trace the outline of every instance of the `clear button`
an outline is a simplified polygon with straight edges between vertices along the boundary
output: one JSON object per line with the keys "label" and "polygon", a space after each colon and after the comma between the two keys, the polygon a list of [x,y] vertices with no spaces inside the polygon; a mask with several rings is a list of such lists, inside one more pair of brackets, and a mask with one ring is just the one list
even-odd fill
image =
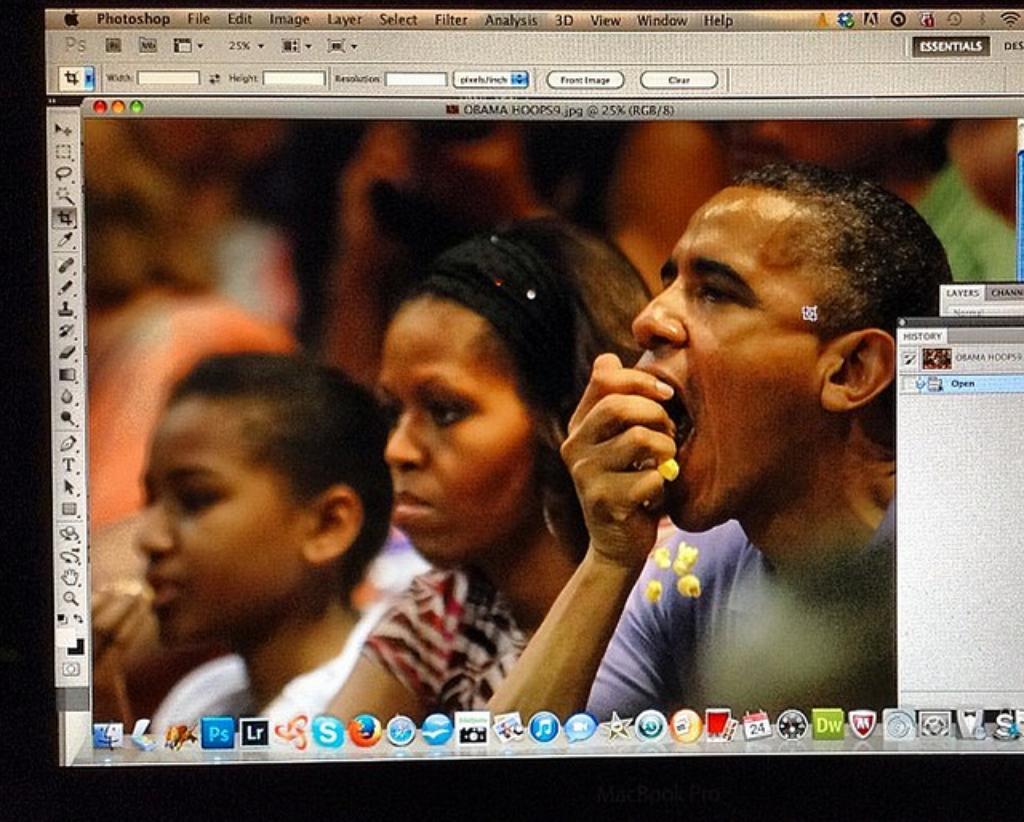
{"label": "clear button", "polygon": [[718,85],[718,75],[712,71],[646,71],[641,76],[641,83],[644,88],[653,89],[712,89]]}

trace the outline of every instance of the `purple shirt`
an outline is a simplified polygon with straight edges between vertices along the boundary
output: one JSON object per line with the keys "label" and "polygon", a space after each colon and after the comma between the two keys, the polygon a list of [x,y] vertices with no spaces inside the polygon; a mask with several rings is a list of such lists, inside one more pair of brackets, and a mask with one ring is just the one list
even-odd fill
{"label": "purple shirt", "polygon": [[[701,581],[702,593],[697,599],[684,596],[676,591],[677,575],[670,569],[661,570],[649,559],[631,594],[600,667],[589,698],[588,710],[603,720],[615,710],[625,717],[650,707],[670,712],[679,708],[732,707],[734,711],[824,705],[865,708],[895,704],[895,610],[892,590],[894,506],[890,507],[880,527],[863,553],[795,585],[781,582],[766,558],[748,539],[735,520],[699,534],[676,531],[658,545],[669,546],[673,560],[682,540],[701,551],[693,572]],[[649,580],[660,579],[663,589],[659,601],[652,603],[644,596]]]}

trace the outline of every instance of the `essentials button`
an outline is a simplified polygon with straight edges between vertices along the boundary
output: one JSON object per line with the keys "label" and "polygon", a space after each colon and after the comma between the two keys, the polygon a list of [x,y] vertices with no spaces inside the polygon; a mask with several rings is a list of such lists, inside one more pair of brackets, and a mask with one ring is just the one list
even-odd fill
{"label": "essentials button", "polygon": [[712,71],[646,71],[641,76],[641,83],[644,88],[653,89],[712,89],[718,85],[718,75]]}
{"label": "essentials button", "polygon": [[547,75],[547,84],[554,89],[617,89],[622,87],[624,83],[624,77],[622,73],[617,71],[553,71]]}

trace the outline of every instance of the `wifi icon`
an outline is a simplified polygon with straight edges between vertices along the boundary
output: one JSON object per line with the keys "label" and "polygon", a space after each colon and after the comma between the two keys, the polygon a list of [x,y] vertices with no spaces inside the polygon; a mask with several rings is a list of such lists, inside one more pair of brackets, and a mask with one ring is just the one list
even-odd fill
{"label": "wifi icon", "polygon": [[1015,28],[1020,21],[1022,16],[1018,11],[1005,11],[1000,14],[1000,17],[1005,24],[1010,28]]}

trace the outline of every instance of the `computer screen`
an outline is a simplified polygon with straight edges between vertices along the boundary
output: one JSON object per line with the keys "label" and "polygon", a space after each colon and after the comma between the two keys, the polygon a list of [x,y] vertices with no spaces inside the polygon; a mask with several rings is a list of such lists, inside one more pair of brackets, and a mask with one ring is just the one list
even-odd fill
{"label": "computer screen", "polygon": [[657,757],[839,757],[1024,751],[1019,499],[1024,453],[1018,423],[1024,390],[1020,179],[1024,133],[1024,20],[1016,9],[754,10],[50,8],[45,11],[45,147],[52,514],[53,690],[62,766],[350,763]]}

